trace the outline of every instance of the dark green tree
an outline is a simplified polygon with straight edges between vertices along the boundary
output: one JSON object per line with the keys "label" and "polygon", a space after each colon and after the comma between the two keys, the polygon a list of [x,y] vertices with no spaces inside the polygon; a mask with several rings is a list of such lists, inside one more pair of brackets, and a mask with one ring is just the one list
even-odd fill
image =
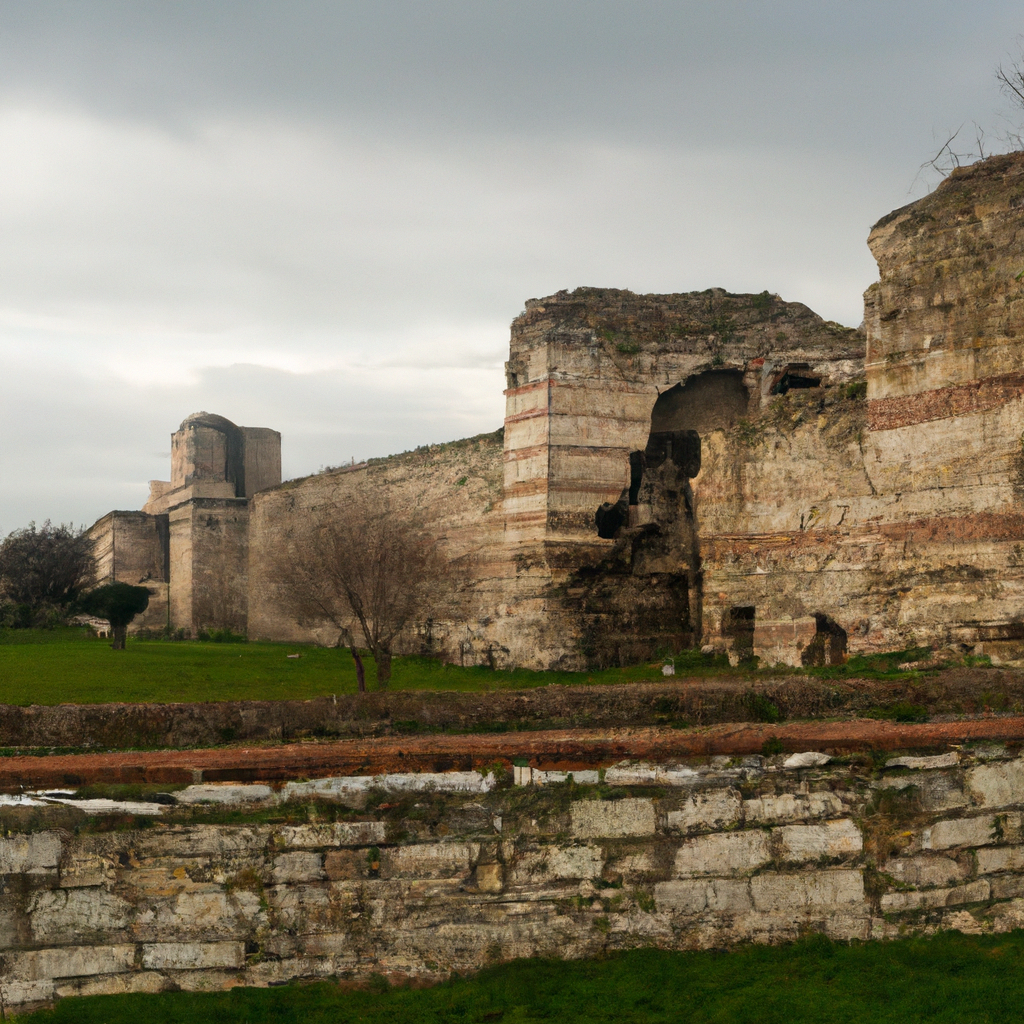
{"label": "dark green tree", "polygon": [[84,596],[79,602],[78,606],[84,613],[105,619],[110,623],[113,635],[112,649],[124,650],[126,646],[127,627],[136,616],[144,611],[148,606],[150,594],[147,588],[119,582],[114,582],[99,587]]}
{"label": "dark green tree", "polygon": [[7,605],[7,616],[14,624],[26,626],[41,622],[55,613],[62,615],[81,593],[91,585],[95,569],[90,541],[83,530],[68,524],[54,526],[48,519],[40,528],[33,523],[26,528],[13,531],[0,544],[0,601]]}

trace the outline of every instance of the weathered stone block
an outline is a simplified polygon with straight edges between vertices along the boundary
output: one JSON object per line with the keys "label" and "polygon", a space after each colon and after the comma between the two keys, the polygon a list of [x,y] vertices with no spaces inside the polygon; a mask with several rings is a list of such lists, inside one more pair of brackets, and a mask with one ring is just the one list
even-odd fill
{"label": "weathered stone block", "polygon": [[497,862],[485,864],[479,864],[476,869],[476,879],[477,887],[481,892],[496,893],[503,889],[503,865]]}
{"label": "weathered stone block", "polygon": [[189,786],[174,795],[178,803],[189,805],[207,803],[229,805],[241,805],[268,801],[275,795],[271,786],[256,784],[198,784]]}
{"label": "weathered stone block", "polygon": [[571,804],[572,832],[580,838],[608,838],[651,835],[656,831],[656,815],[652,799],[629,798],[615,801],[579,801]]}
{"label": "weathered stone block", "polygon": [[320,825],[309,825],[281,828],[278,834],[285,847],[291,849],[303,849],[354,846],[371,846],[386,842],[386,822],[368,821],[366,822],[342,822]]}
{"label": "weathered stone block", "polygon": [[52,1000],[54,993],[54,982],[48,979],[33,981],[19,981],[15,979],[11,979],[4,982],[5,1003],[9,1006],[19,1006],[27,1004],[47,1002]]}
{"label": "weathered stone block", "polygon": [[739,791],[730,788],[699,791],[691,794],[685,801],[679,810],[669,812],[667,816],[668,827],[684,831],[703,829],[724,829],[736,824],[740,819],[743,803]]}
{"label": "weathered stone block", "polygon": [[955,750],[945,754],[915,757],[916,756],[904,756],[893,758],[887,761],[885,765],[887,769],[901,767],[914,770],[934,769],[954,767],[959,763],[959,755]]}
{"label": "weathered stone block", "polygon": [[37,950],[16,954],[12,974],[24,980],[52,979],[96,975],[115,974],[132,970],[135,952],[134,945],[125,944],[112,946],[82,946]]}
{"label": "weathered stone block", "polygon": [[883,776],[879,784],[881,788],[903,790],[913,787],[917,804],[922,810],[933,812],[955,809],[970,806],[971,800],[960,779],[955,774],[947,772],[925,772],[918,775],[891,775]]}
{"label": "weathered stone block", "polygon": [[244,944],[240,942],[205,942],[156,943],[143,945],[142,956],[143,966],[150,969],[161,970],[192,970],[216,968],[239,968],[244,966]]}
{"label": "weathered stone block", "polygon": [[768,834],[761,830],[746,830],[705,836],[688,840],[678,849],[675,860],[675,872],[677,876],[746,874],[753,871],[767,863],[771,858],[771,849]]}
{"label": "weathered stone block", "polygon": [[30,834],[17,834],[0,840],[0,874],[50,875],[56,871],[61,857],[61,843],[59,835],[55,832],[42,832]]}
{"label": "weathered stone block", "polygon": [[923,887],[936,886],[948,886],[965,878],[967,873],[966,867],[950,857],[938,855],[934,856],[919,855],[905,858],[895,858],[885,863],[882,868],[883,872],[892,876],[896,881],[911,885]]}
{"label": "weathered stone block", "polygon": [[221,939],[242,937],[265,921],[258,894],[245,890],[236,890],[230,893],[220,891],[208,892],[184,892],[141,913],[136,921],[135,930],[137,937],[145,939],[184,937],[199,939]]}
{"label": "weathered stone block", "polygon": [[1004,846],[987,849],[979,849],[976,854],[977,860],[977,869],[979,874],[987,874],[1006,871],[1013,872],[1024,871],[1024,846]]}
{"label": "weathered stone block", "polygon": [[327,878],[332,881],[344,881],[369,876],[369,866],[367,852],[362,850],[333,850],[327,852],[324,857],[324,872]]}
{"label": "weathered stone block", "polygon": [[928,908],[932,908],[986,901],[991,893],[988,880],[977,881],[953,888],[902,892],[886,894],[881,897],[880,904],[882,911],[887,913]]}
{"label": "weathered stone block", "polygon": [[63,863],[60,869],[60,884],[63,888],[86,887],[104,884],[113,874],[112,866],[107,860],[97,855],[83,854],[72,856]]}
{"label": "weathered stone block", "polygon": [[224,857],[259,854],[265,851],[273,830],[267,826],[231,826],[202,825],[198,826],[161,828],[158,832],[143,833],[135,840],[139,858],[181,858],[185,860],[193,860],[200,857]]}
{"label": "weathered stone block", "polygon": [[786,874],[767,872],[754,876],[750,882],[751,895],[756,910],[763,912],[789,912],[811,908],[831,908],[846,904],[864,903],[863,877],[860,871],[851,869],[836,869]]}
{"label": "weathered stone block", "polygon": [[745,800],[743,804],[744,819],[748,825],[814,818],[839,816],[844,812],[843,801],[834,792],[824,792],[813,792],[806,795],[787,794],[765,795]]}
{"label": "weathered stone block", "polygon": [[657,883],[654,888],[655,903],[658,911],[687,915],[698,915],[706,909],[708,900],[708,881],[703,879],[689,879],[687,880],[675,880]]}
{"label": "weathered stone block", "polygon": [[789,825],[773,830],[773,836],[779,843],[780,855],[783,860],[791,862],[803,862],[825,858],[839,858],[857,856],[863,849],[863,837],[852,820],[843,819],[818,825]]}
{"label": "weathered stone block", "polygon": [[979,766],[971,769],[966,774],[967,785],[977,804],[981,806],[996,807],[1020,803],[1024,803],[1024,760],[1019,759],[1013,761]]}
{"label": "weathered stone block", "polygon": [[1017,875],[996,876],[991,879],[991,898],[1000,900],[1024,896],[1024,877]]}
{"label": "weathered stone block", "polygon": [[275,884],[316,881],[324,878],[323,863],[323,857],[320,853],[306,852],[292,852],[278,855],[274,860],[273,871],[273,880]]}
{"label": "weathered stone block", "polygon": [[83,939],[118,931],[127,927],[135,911],[128,902],[101,889],[75,889],[39,892],[31,899],[28,906],[33,941],[43,944],[74,944]]}
{"label": "weathered stone block", "polygon": [[54,991],[55,998],[61,999],[76,996],[113,995],[132,993],[154,993],[162,991],[169,986],[168,979],[160,973],[151,971],[138,972],[77,978],[57,981]]}
{"label": "weathered stone block", "polygon": [[548,854],[548,864],[551,875],[557,879],[585,879],[599,877],[604,866],[604,858],[601,850],[588,846],[580,847],[553,847]]}
{"label": "weathered stone block", "polygon": [[978,817],[951,819],[938,822],[922,833],[922,848],[926,850],[940,850],[968,846],[984,846],[997,842],[997,830],[995,818],[991,815]]}
{"label": "weathered stone block", "polygon": [[473,862],[479,854],[479,844],[453,842],[449,843],[432,843],[382,850],[380,874],[381,878],[445,878],[468,877]]}

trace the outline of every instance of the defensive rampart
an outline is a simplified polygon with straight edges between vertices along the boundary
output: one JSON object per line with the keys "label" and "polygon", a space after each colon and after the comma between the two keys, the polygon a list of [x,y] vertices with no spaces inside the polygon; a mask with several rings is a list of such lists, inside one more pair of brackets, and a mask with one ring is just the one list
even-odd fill
{"label": "defensive rampart", "polygon": [[[360,983],[374,974],[426,982],[517,956],[583,957],[642,944],[682,949],[787,941],[813,931],[839,939],[879,939],[946,928],[970,932],[1009,930],[1024,925],[1024,761],[997,745],[980,744],[921,757],[729,756],[689,763],[611,765],[574,774],[536,769],[345,777],[277,785],[192,785],[122,817],[120,831],[97,825],[92,804],[49,826],[40,807],[4,808],[6,835],[0,839],[2,990],[6,1007],[25,1007],[73,994],[219,988],[331,976]],[[288,822],[261,822],[281,806],[291,809]],[[235,825],[213,823],[226,809],[235,813]]]}

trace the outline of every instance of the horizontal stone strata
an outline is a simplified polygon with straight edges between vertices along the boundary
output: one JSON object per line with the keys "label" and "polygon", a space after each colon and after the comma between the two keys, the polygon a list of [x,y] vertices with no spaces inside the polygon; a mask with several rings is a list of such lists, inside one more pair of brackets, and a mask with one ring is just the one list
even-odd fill
{"label": "horizontal stone strata", "polygon": [[927,391],[912,395],[871,400],[868,404],[868,426],[871,431],[889,430],[939,419],[952,418],[984,411],[1024,397],[1024,371],[999,375]]}

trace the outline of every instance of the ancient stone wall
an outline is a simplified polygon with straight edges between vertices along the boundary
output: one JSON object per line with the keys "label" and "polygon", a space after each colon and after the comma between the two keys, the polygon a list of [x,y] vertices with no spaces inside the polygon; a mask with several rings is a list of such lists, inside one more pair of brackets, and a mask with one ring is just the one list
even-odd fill
{"label": "ancient stone wall", "polygon": [[416,623],[403,640],[402,650],[441,653],[451,660],[472,664],[488,661],[495,641],[486,627],[494,609],[513,599],[504,588],[509,571],[504,550],[501,511],[502,431],[448,444],[431,446],[398,456],[332,470],[256,494],[251,504],[249,580],[249,636],[255,638],[309,640],[334,644],[338,630],[326,620],[299,621],[292,596],[284,582],[291,569],[290,551],[314,513],[343,514],[346,504],[357,491],[383,491],[399,514],[413,514],[436,538],[437,544],[459,568],[459,587],[431,611],[431,621]]}
{"label": "ancient stone wall", "polygon": [[[73,994],[218,988],[321,977],[435,980],[517,956],[585,957],[627,947],[708,948],[749,941],[785,942],[816,931],[838,939],[882,939],[944,928],[973,933],[1010,930],[1024,925],[1024,762],[996,747],[894,759],[876,770],[868,757],[830,763],[820,754],[662,765],[622,764],[575,774],[515,767],[510,780],[474,772],[323,779],[284,785],[196,785],[173,793],[164,803],[132,807],[134,826],[114,832],[88,824],[102,809],[82,802],[77,830],[8,831],[0,841],[2,986],[6,1007],[24,1007]],[[290,824],[245,823],[244,807],[254,812],[283,803],[317,810]],[[203,807],[235,810],[237,825],[203,824]]]}
{"label": "ancient stone wall", "polygon": [[145,612],[136,619],[133,628],[164,628],[168,613],[168,583],[169,531],[167,516],[152,516],[142,512],[116,511],[108,514],[90,528],[89,535],[96,560],[96,574],[98,582],[124,582],[134,586],[146,586],[150,594],[149,604]]}

